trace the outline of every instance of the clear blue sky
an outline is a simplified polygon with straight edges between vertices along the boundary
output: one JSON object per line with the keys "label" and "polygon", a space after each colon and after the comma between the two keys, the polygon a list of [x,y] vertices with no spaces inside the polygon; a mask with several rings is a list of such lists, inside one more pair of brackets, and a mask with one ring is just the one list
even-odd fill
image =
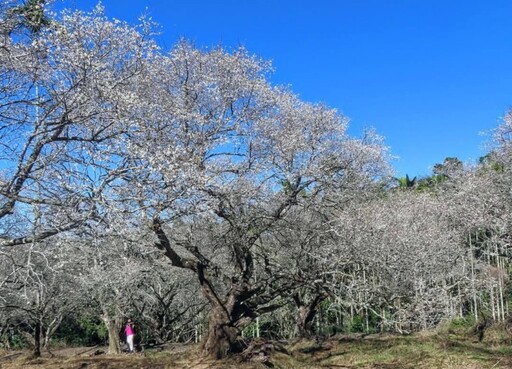
{"label": "clear blue sky", "polygon": [[[464,161],[473,161],[484,155],[486,138],[479,133],[497,127],[500,118],[512,103],[512,1],[358,0],[103,0],[107,15],[134,23],[146,7],[154,20],[160,24],[162,33],[158,40],[161,46],[169,48],[181,37],[186,37],[199,47],[208,47],[221,44],[229,48],[243,45],[251,52],[272,61],[276,71],[272,77],[274,83],[288,85],[305,100],[324,103],[336,108],[351,119],[350,134],[358,136],[364,127],[373,127],[386,138],[386,143],[399,158],[394,164],[398,175],[428,175],[433,165],[448,156],[455,156]],[[64,6],[90,11],[97,0],[66,0]]]}

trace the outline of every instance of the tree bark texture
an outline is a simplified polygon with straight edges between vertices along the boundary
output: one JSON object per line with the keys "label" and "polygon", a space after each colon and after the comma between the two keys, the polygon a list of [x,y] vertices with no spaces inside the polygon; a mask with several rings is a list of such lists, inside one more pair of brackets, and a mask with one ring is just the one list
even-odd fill
{"label": "tree bark texture", "polygon": [[120,327],[120,323],[117,322],[117,320],[104,315],[102,319],[106,326],[108,334],[108,354],[121,354],[121,345],[119,335]]}
{"label": "tree bark texture", "polygon": [[225,357],[232,353],[239,352],[241,349],[240,343],[238,339],[240,336],[240,331],[234,324],[226,313],[226,311],[222,306],[214,307],[210,313],[208,333],[203,341],[202,348],[205,355],[216,359],[220,359]]}

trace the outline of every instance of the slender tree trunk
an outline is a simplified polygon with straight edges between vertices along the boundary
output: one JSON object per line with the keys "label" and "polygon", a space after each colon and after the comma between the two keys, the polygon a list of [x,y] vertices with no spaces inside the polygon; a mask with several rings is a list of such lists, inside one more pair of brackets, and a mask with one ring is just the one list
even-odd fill
{"label": "slender tree trunk", "polygon": [[479,321],[478,320],[478,312],[477,295],[475,285],[475,265],[474,252],[473,250],[471,234],[469,234],[470,256],[471,278],[472,291],[473,301],[473,310],[475,322]]}
{"label": "slender tree trunk", "polygon": [[494,290],[492,285],[492,281],[489,281],[490,295],[491,299],[492,315],[493,321],[496,321],[495,301],[494,294]]}
{"label": "slender tree trunk", "polygon": [[194,326],[194,342],[197,343],[198,343],[200,339],[199,328],[197,322]]}
{"label": "slender tree trunk", "polygon": [[48,324],[44,337],[44,348],[47,349],[49,348],[50,339],[59,327],[62,322],[63,318],[63,315],[60,315],[53,320],[53,321]]}
{"label": "slender tree trunk", "polygon": [[257,317],[255,323],[255,334],[256,338],[260,338],[260,322],[259,317]]}
{"label": "slender tree trunk", "polygon": [[10,342],[9,340],[9,336],[12,335],[11,330],[9,326],[5,326],[7,327],[1,332],[5,334],[0,335],[1,338],[2,336],[2,346],[8,350],[12,349],[11,348]]}
{"label": "slender tree trunk", "polygon": [[505,313],[503,288],[504,284],[504,276],[506,272],[505,269],[505,264],[501,258],[499,256],[498,249],[496,245],[497,262],[498,272],[499,270],[498,279],[498,294],[499,306],[498,306],[500,310],[501,320],[504,321],[505,319]]}
{"label": "slender tree trunk", "polygon": [[367,334],[369,331],[369,312],[367,307],[364,308],[365,320],[365,330]]}
{"label": "slender tree trunk", "polygon": [[34,333],[34,345],[33,356],[36,357],[40,357],[41,355],[41,333],[42,331],[41,322],[38,318],[35,322]]}

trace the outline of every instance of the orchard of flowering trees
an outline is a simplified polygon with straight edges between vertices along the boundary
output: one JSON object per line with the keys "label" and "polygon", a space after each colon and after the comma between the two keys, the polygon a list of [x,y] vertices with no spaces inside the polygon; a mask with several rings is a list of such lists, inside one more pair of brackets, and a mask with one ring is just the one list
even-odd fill
{"label": "orchard of flowering trees", "polygon": [[144,18],[137,27],[104,16],[100,5],[92,13],[72,12],[50,13],[44,0],[25,1],[1,0],[0,15],[0,346],[32,345],[37,356],[55,340],[76,344],[108,342],[110,353],[120,353],[122,324],[129,316],[138,322],[141,342],[201,342],[204,354],[218,358],[243,350],[249,337],[285,338],[350,331],[376,331],[406,333],[431,328],[456,317],[505,321],[509,312],[509,254],[512,196],[511,112],[496,130],[493,149],[476,167],[466,167],[452,159],[436,167],[436,175],[429,181],[407,181],[408,186],[397,186],[391,175],[389,150],[371,129],[357,139],[346,134],[348,120],[330,107],[302,101],[287,88],[270,83],[271,66],[242,48],[232,51],[222,49],[200,50],[184,40],[165,52],[151,38],[152,23]]}

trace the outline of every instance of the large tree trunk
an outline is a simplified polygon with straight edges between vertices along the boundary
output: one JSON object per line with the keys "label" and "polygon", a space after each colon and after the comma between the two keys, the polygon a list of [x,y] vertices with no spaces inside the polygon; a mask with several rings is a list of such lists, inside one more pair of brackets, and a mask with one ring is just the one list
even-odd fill
{"label": "large tree trunk", "polygon": [[[243,348],[241,337],[241,332],[244,327],[255,319],[257,315],[252,307],[247,303],[247,299],[254,295],[250,282],[254,267],[252,257],[248,247],[238,244],[233,246],[236,255],[238,270],[238,276],[229,278],[211,267],[211,263],[195,249],[190,248],[197,258],[196,260],[181,257],[172,247],[168,237],[162,229],[160,219],[156,216],[153,221],[154,230],[159,240],[156,245],[159,249],[164,250],[166,255],[175,267],[188,269],[196,273],[204,296],[209,302],[212,308],[209,317],[208,331],[202,343],[203,353],[207,356],[217,359],[223,358],[232,353],[240,352]],[[216,282],[212,284],[212,280],[224,278],[224,282],[229,286],[227,294],[223,294],[215,289]]]}
{"label": "large tree trunk", "polygon": [[203,351],[205,355],[216,359],[220,359],[225,357],[232,353],[238,352],[241,350],[240,339],[240,329],[235,326],[234,322],[230,320],[227,312],[223,306],[215,306],[210,313],[209,320],[208,332],[202,344]]}
{"label": "large tree trunk", "polygon": [[120,320],[113,318],[111,318],[107,315],[102,315],[102,319],[107,329],[108,335],[108,348],[109,346],[108,353],[111,354],[121,354],[121,345],[119,337],[119,333],[121,328]]}

